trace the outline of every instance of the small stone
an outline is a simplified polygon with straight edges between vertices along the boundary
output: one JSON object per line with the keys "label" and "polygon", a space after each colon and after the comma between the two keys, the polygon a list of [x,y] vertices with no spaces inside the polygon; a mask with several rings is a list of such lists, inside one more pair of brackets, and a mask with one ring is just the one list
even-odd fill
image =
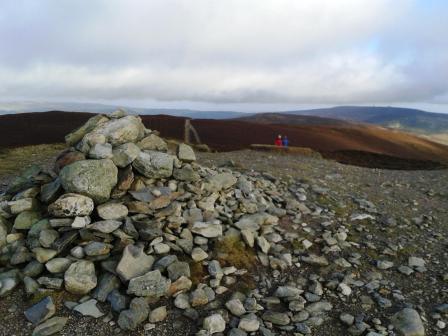
{"label": "small stone", "polygon": [[104,233],[111,233],[119,228],[122,224],[122,222],[117,220],[102,220],[104,221],[99,221],[92,224],[90,226],[91,229]]}
{"label": "small stone", "polygon": [[49,319],[43,323],[37,326],[33,331],[32,336],[47,336],[52,335],[62,330],[69,319],[66,317],[54,317]]}
{"label": "small stone", "polygon": [[45,265],[46,269],[51,273],[62,273],[66,271],[68,269],[72,262],[70,259],[64,258],[55,258],[48,261]]}
{"label": "small stone", "polygon": [[84,258],[85,255],[84,250],[81,246],[75,246],[70,250],[70,254],[74,257],[80,259]]}
{"label": "small stone", "polygon": [[127,308],[128,305],[130,300],[128,296],[122,294],[116,289],[115,289],[111,291],[107,297],[107,300],[111,305],[112,310],[118,313]]}
{"label": "small stone", "polygon": [[178,295],[177,295],[174,301],[174,305],[178,308],[184,310],[188,308],[190,308],[189,298],[187,294],[182,293]]}
{"label": "small stone", "polygon": [[128,281],[134,278],[142,275],[148,272],[151,268],[154,262],[154,257],[145,254],[142,247],[131,245],[127,245],[123,251],[121,259],[116,268],[117,273],[123,281]]}
{"label": "small stone", "polygon": [[398,335],[403,336],[425,336],[425,330],[420,316],[416,310],[408,308],[406,308],[396,313],[392,318],[391,321],[395,329],[398,333]]}
{"label": "small stone", "polygon": [[59,238],[59,234],[56,230],[50,229],[45,229],[41,231],[39,237],[39,242],[43,248],[50,248],[54,241],[55,241]]}
{"label": "small stone", "polygon": [[62,288],[63,280],[59,278],[40,277],[37,280],[38,283],[43,286],[50,289],[60,289]]}
{"label": "small stone", "polygon": [[147,301],[143,298],[134,298],[131,302],[128,310],[123,310],[120,314],[118,320],[118,324],[121,329],[128,330],[132,330],[136,329],[138,325],[144,322],[147,318],[149,313],[149,309]]}
{"label": "small stone", "polygon": [[184,162],[191,162],[196,161],[196,157],[194,152],[192,148],[190,146],[183,143],[180,143],[177,150],[177,155],[179,159],[180,160]]}
{"label": "small stone", "polygon": [[170,285],[170,281],[163,276],[161,274],[159,270],[155,270],[138,277],[132,278],[129,283],[127,294],[132,294],[136,296],[147,296],[155,298],[158,298],[166,294],[168,290]]}
{"label": "small stone", "polygon": [[259,246],[263,253],[267,254],[268,253],[270,248],[270,243],[262,236],[258,236],[256,240],[257,240],[257,245]]}
{"label": "small stone", "polygon": [[424,259],[416,257],[409,257],[408,259],[408,263],[409,267],[413,268],[418,267],[425,267],[425,263],[426,264]]}
{"label": "small stone", "polygon": [[99,144],[98,142],[98,144],[94,144],[90,149],[88,155],[90,158],[95,159],[108,159],[112,158],[112,145],[108,143]]}
{"label": "small stone", "polygon": [[290,320],[289,316],[285,313],[276,312],[272,311],[267,311],[262,315],[263,320],[270,322],[276,325],[279,325],[284,326],[289,324]]}
{"label": "small stone", "polygon": [[302,256],[301,260],[306,263],[311,265],[320,266],[327,266],[330,264],[325,256],[319,256],[312,254],[308,255],[310,256]]}
{"label": "small stone", "polygon": [[169,265],[167,269],[168,271],[168,275],[171,280],[174,281],[181,277],[181,276],[190,277],[190,269],[188,263],[184,262],[176,261]]}
{"label": "small stone", "polygon": [[70,265],[70,266],[64,275],[65,287],[68,292],[75,294],[84,295],[90,292],[97,284],[97,277],[96,277],[94,264],[90,261],[86,260],[80,260]]}
{"label": "small stone", "polygon": [[95,318],[99,318],[105,314],[99,310],[96,304],[97,304],[97,300],[93,299],[91,299],[87,301],[80,304],[76,306],[73,310],[78,312],[82,314],[84,316],[90,316]]}
{"label": "small stone", "polygon": [[25,230],[30,229],[33,224],[37,223],[41,218],[41,214],[37,211],[22,211],[15,219],[13,228],[17,230]]}
{"label": "small stone", "polygon": [[87,256],[99,256],[108,254],[110,252],[111,246],[112,245],[100,242],[90,242],[84,247],[84,251]]}
{"label": "small stone", "polygon": [[377,268],[381,269],[382,270],[386,270],[393,267],[394,265],[394,263],[390,261],[384,260],[378,260],[376,263]]}
{"label": "small stone", "polygon": [[49,260],[56,256],[57,252],[56,250],[51,249],[37,248],[36,248],[32,250],[33,254],[34,252],[35,258],[38,262],[43,264],[47,262]]}
{"label": "small stone", "polygon": [[166,306],[161,306],[151,311],[149,315],[149,322],[154,323],[160,322],[166,319],[167,315],[167,313]]}
{"label": "small stone", "polygon": [[243,304],[242,303],[239,299],[234,299],[226,302],[226,306],[227,308],[233,315],[238,316],[244,315],[246,313],[246,309],[245,309]]}
{"label": "small stone", "polygon": [[95,290],[92,296],[101,302],[105,302],[108,296],[114,289],[118,289],[119,288],[121,283],[120,282],[119,278],[115,275],[107,272],[107,273],[102,274],[100,277],[99,283],[95,289]]}
{"label": "small stone", "polygon": [[98,206],[97,208],[97,212],[100,217],[105,220],[112,220],[121,219],[127,216],[128,214],[128,208],[124,205],[120,203],[108,202],[110,203],[105,203]]}
{"label": "small stone", "polygon": [[260,327],[260,323],[256,316],[257,315],[251,314],[244,316],[240,319],[238,326],[238,328],[243,330],[247,332],[253,332],[258,331]]}
{"label": "small stone", "polygon": [[226,323],[222,316],[219,314],[214,314],[205,318],[203,322],[203,328],[209,332],[211,334],[219,333],[224,331],[226,327]]}
{"label": "small stone", "polygon": [[115,147],[112,152],[113,156],[112,159],[116,166],[122,168],[124,168],[130,164],[136,159],[140,152],[140,148],[136,145],[133,143],[128,143]]}
{"label": "small stone", "polygon": [[346,313],[342,313],[339,317],[339,318],[345,325],[350,326],[354,323],[354,316],[350,314]]}
{"label": "small stone", "polygon": [[165,254],[170,252],[170,246],[166,244],[162,243],[154,245],[154,252],[157,254]]}
{"label": "small stone", "polygon": [[194,261],[199,262],[204,260],[208,258],[208,255],[202,248],[196,247],[192,250],[191,256]]}
{"label": "small stone", "polygon": [[52,215],[58,217],[68,217],[83,216],[87,216],[91,214],[94,208],[94,204],[92,199],[88,197],[81,195],[72,193],[68,193],[61,196],[53,203],[48,206],[48,212]]}
{"label": "small stone", "polygon": [[30,296],[36,293],[39,287],[39,285],[33,278],[26,276],[25,276],[23,280],[23,281],[25,288],[26,294]]}
{"label": "small stone", "polygon": [[51,297],[45,297],[41,301],[29,308],[24,312],[25,316],[28,320],[34,324],[40,323],[46,320],[54,315],[56,311],[56,308]]}
{"label": "small stone", "polygon": [[222,225],[219,223],[214,222],[210,223],[199,222],[195,222],[192,227],[191,230],[192,233],[198,234],[204,237],[209,238],[213,238],[222,236]]}

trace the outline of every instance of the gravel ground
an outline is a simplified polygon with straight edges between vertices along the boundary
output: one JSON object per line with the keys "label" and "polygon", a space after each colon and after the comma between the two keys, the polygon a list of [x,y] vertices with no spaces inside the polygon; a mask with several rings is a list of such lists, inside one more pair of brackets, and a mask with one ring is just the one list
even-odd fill
{"label": "gravel ground", "polygon": [[[425,258],[427,272],[404,275],[394,269],[382,271],[383,276],[394,283],[393,289],[398,289],[420,312],[425,324],[427,335],[447,335],[447,330],[438,329],[432,314],[435,305],[448,302],[448,170],[416,171],[402,171],[371,169],[344,165],[331,161],[303,156],[254,152],[247,150],[227,153],[198,153],[200,163],[204,165],[230,165],[236,170],[265,172],[278,178],[294,180],[319,186],[320,191],[309,195],[308,201],[319,205],[323,210],[323,216],[310,216],[304,218],[308,226],[318,231],[327,211],[335,211],[338,220],[350,229],[349,239],[361,245],[356,251],[362,255],[362,264],[352,273],[363,275],[374,269],[373,262],[378,259],[392,260],[397,266],[405,264],[409,255]],[[375,305],[369,308],[361,305],[362,298],[357,294],[343,301],[338,298],[327,298],[335,305],[330,315],[334,317],[334,323],[326,323],[313,330],[313,335],[323,336],[334,335],[347,335],[347,328],[338,321],[338,314],[343,311],[355,314],[364,313],[368,318],[377,317],[384,323],[397,309],[396,305],[390,308],[381,308]],[[32,305],[21,289],[0,300],[0,336],[30,335],[33,327],[23,316],[23,310]],[[75,315],[64,309],[61,301],[58,305],[58,315],[70,317],[62,335],[93,335],[102,336],[120,334],[113,323]],[[157,324],[155,329],[146,331],[142,328],[132,333],[121,333],[127,335],[190,335],[196,329],[193,324],[170,309],[169,318],[165,322]],[[380,222],[372,222],[368,220],[351,221],[349,217],[355,213],[365,213],[359,204],[363,199],[374,203]],[[290,278],[307,277],[313,272],[318,274],[320,270],[312,267],[304,266],[272,279],[273,283]],[[0,188],[10,180],[11,176],[0,176]],[[257,277],[271,277],[270,271],[266,270]],[[39,158],[39,162],[44,162],[48,166],[52,162],[47,158]],[[382,294],[388,298],[392,294],[386,290]]]}

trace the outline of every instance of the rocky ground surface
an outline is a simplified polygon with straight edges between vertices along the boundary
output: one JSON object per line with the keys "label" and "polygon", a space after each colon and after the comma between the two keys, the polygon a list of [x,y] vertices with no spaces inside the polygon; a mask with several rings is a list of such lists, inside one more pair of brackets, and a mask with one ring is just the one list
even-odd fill
{"label": "rocky ground surface", "polygon": [[[202,211],[202,226],[192,222],[171,228],[173,237],[166,233],[159,238],[143,231],[126,249],[116,242],[128,239],[122,235],[130,231],[113,227],[127,225],[110,218],[110,213],[121,212],[122,207],[103,212],[97,205],[88,231],[97,232],[94,238],[84,235],[66,255],[47,260],[46,252],[54,248],[54,239],[78,228],[83,223],[70,221],[71,230],[65,229],[61,222],[39,233],[37,250],[17,243],[0,262],[8,266],[0,269],[0,335],[30,335],[38,325],[62,327],[61,335],[186,335],[190,334],[263,335],[447,335],[448,308],[448,170],[400,171],[360,168],[304,156],[241,151],[225,153],[196,153],[201,169],[191,164],[204,180],[210,172],[230,174],[238,181],[225,182],[215,200],[206,193],[194,201]],[[118,266],[108,267],[101,260],[124,258],[127,249],[128,255],[141,260],[141,267],[150,256],[156,261],[148,274],[159,268],[163,274],[156,282],[170,282],[168,291],[147,300],[147,283],[131,269],[120,272]],[[54,217],[73,218],[57,212],[64,210],[63,199],[48,209]],[[190,211],[185,217],[198,215],[195,205],[178,197],[177,202]],[[19,216],[24,208],[33,206],[17,199],[9,204]],[[7,240],[10,245],[19,240],[21,220]],[[199,191],[185,187],[177,174],[177,191],[186,188],[191,194]],[[111,302],[119,306],[119,297],[127,304],[111,310]],[[25,278],[11,273],[11,268],[27,274]],[[127,200],[122,202],[129,210],[137,205]],[[97,280],[88,268],[95,263]],[[38,272],[35,259],[47,269]],[[77,197],[84,204],[82,209],[89,208],[88,200]],[[11,182],[11,176],[4,176],[0,183]],[[15,290],[8,290],[11,282],[13,278]],[[79,280],[78,273],[86,275]]]}

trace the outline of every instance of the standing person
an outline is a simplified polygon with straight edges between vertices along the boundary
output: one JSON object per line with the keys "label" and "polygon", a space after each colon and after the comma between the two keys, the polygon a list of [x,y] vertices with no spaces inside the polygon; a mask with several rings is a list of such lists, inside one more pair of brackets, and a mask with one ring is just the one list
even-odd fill
{"label": "standing person", "polygon": [[275,146],[280,147],[282,147],[282,139],[281,135],[278,135],[275,141]]}
{"label": "standing person", "polygon": [[282,143],[283,147],[288,147],[289,143],[289,141],[286,135],[284,137],[283,135]]}

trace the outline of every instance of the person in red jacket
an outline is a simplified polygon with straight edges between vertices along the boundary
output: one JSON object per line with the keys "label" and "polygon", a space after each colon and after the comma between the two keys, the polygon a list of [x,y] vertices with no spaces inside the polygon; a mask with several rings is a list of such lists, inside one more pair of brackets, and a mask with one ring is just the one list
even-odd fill
{"label": "person in red jacket", "polygon": [[280,147],[282,147],[282,139],[281,135],[278,135],[278,136],[275,141],[275,146]]}

